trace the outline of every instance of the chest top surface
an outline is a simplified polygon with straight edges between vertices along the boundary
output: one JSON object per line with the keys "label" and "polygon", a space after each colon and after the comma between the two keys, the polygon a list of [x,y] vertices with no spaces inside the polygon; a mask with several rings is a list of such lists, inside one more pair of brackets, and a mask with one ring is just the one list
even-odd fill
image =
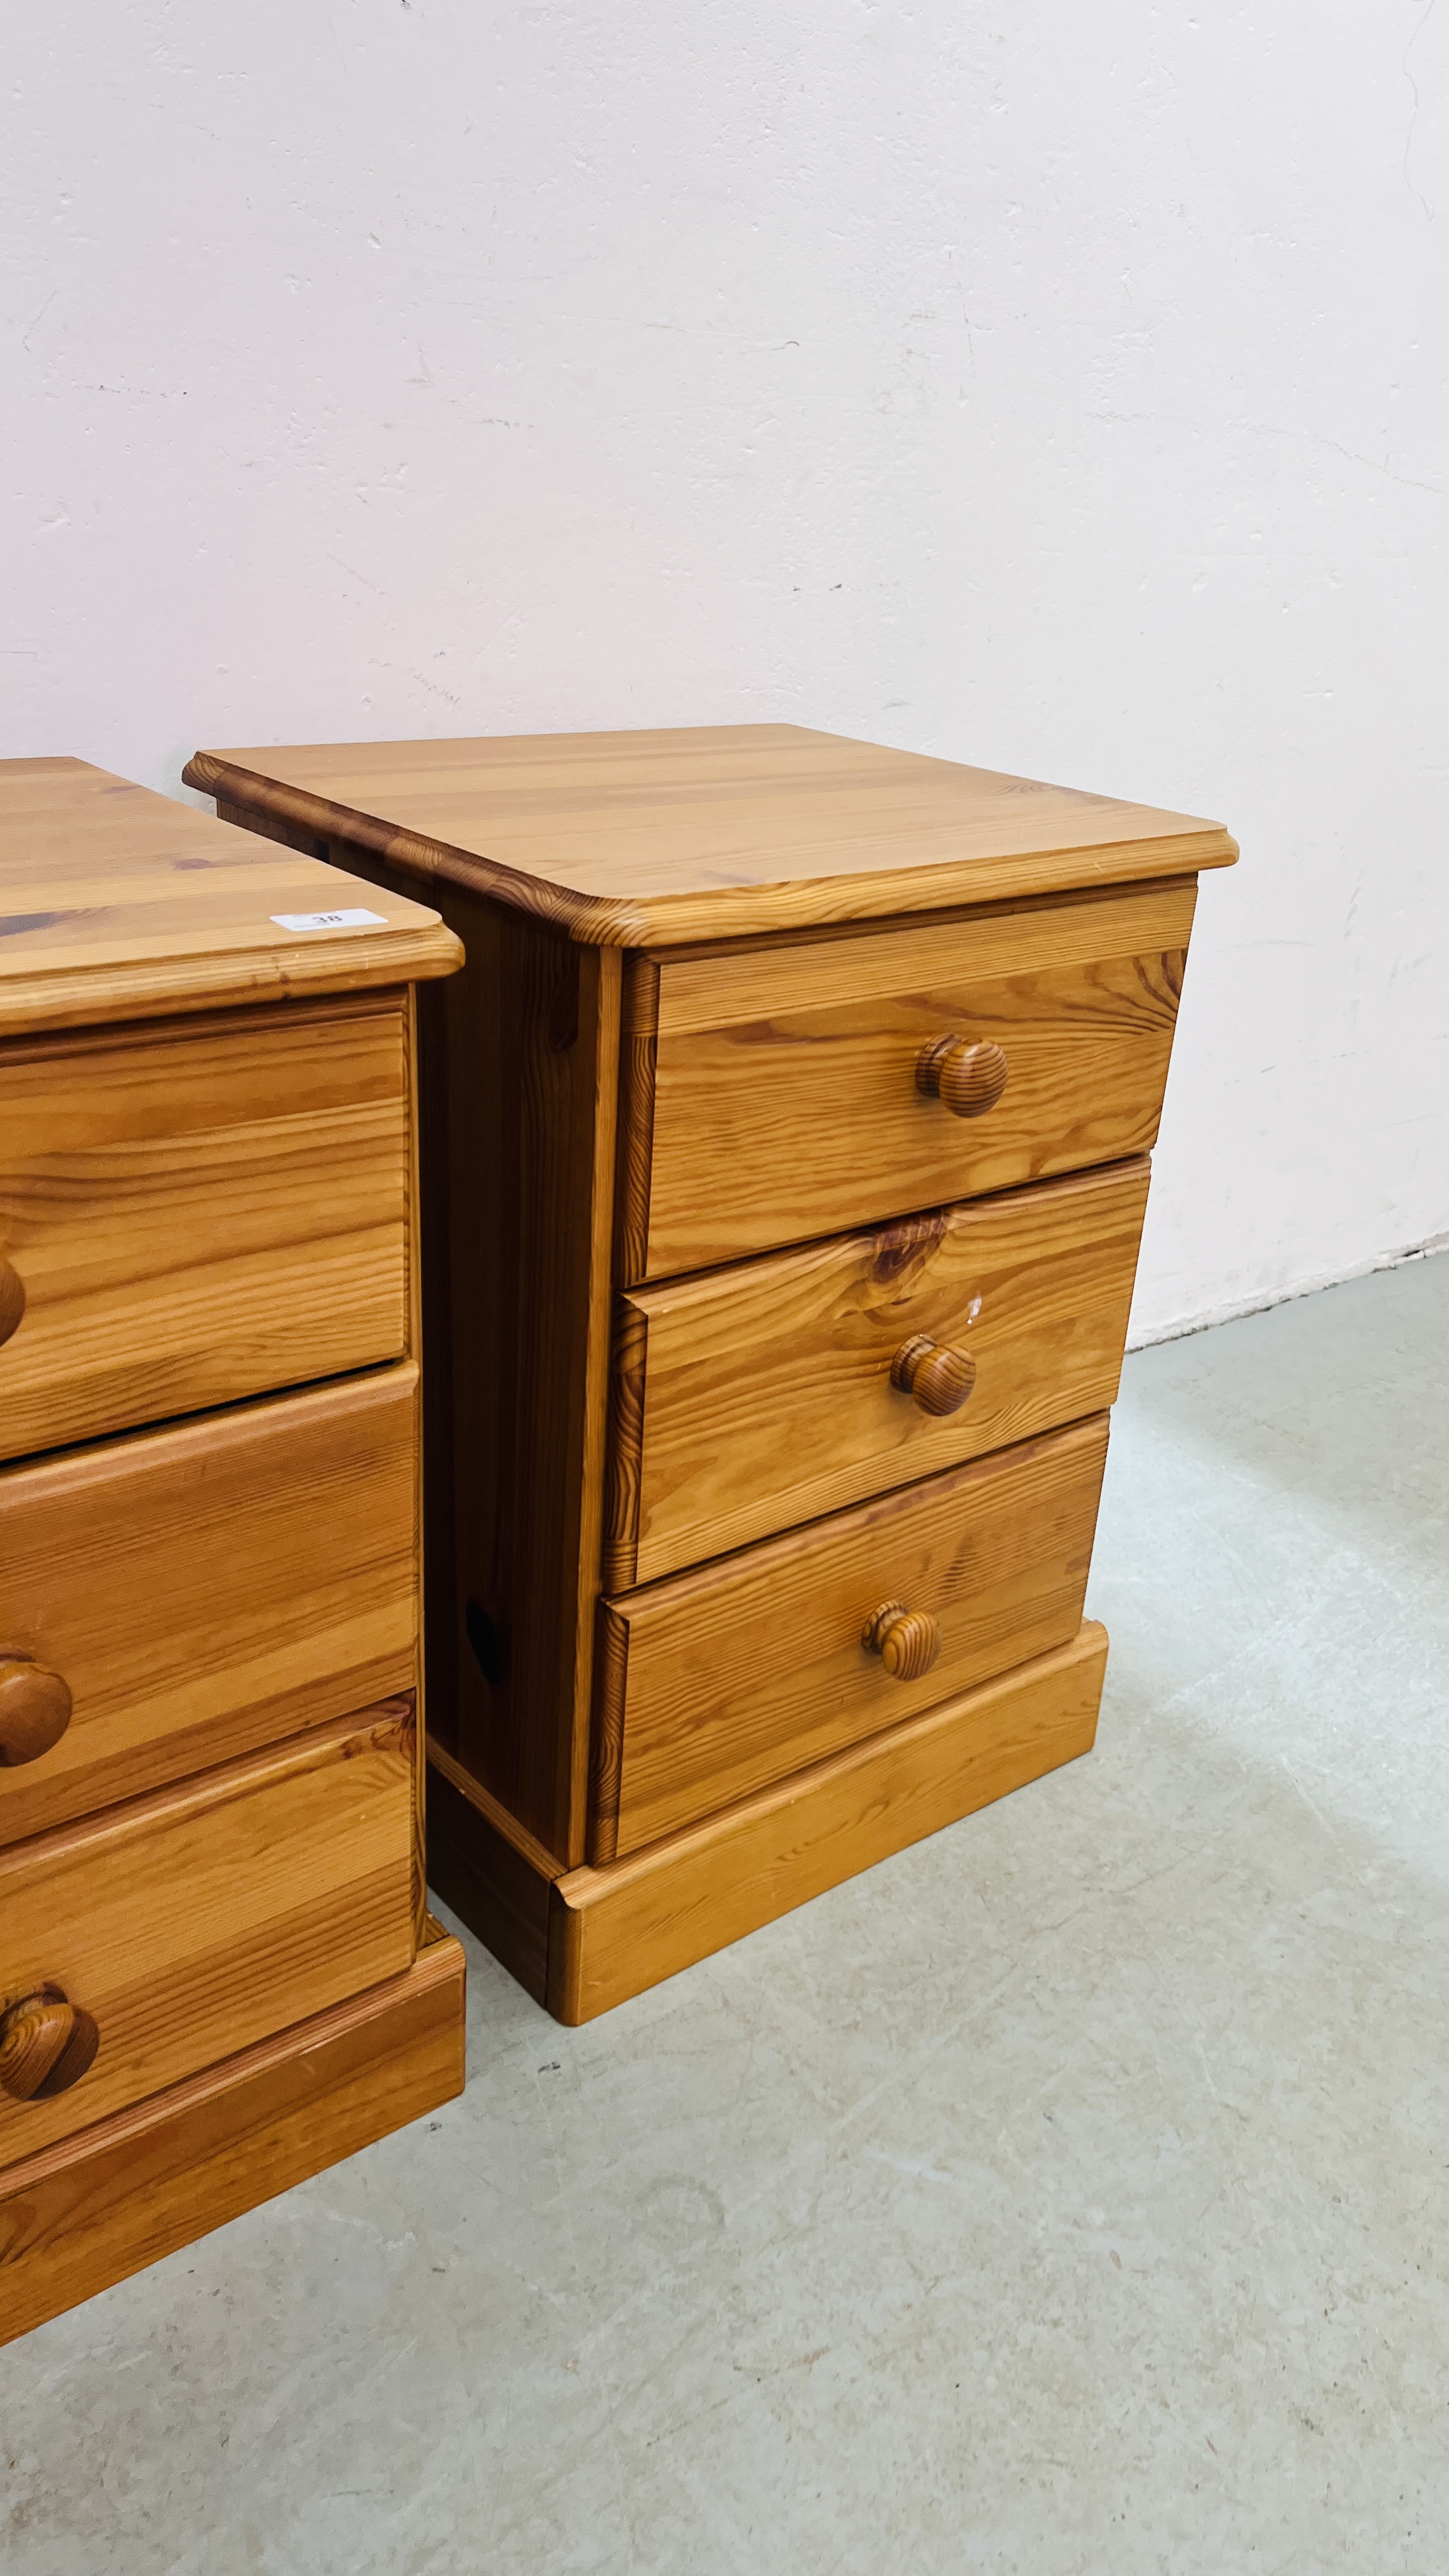
{"label": "chest top surface", "polygon": [[662,946],[776,932],[1182,874],[1233,861],[1237,845],[1217,822],[783,725],[198,752],[184,776],[239,809],[324,835],[330,831],[410,869],[467,887],[553,921],[588,944]]}
{"label": "chest top surface", "polygon": [[[462,951],[434,912],[78,760],[38,759],[0,762],[0,1035],[190,1011],[210,1006],[405,982],[453,971]],[[341,915],[314,928],[289,927],[286,917]],[[365,912],[369,920],[349,924],[349,912]]]}

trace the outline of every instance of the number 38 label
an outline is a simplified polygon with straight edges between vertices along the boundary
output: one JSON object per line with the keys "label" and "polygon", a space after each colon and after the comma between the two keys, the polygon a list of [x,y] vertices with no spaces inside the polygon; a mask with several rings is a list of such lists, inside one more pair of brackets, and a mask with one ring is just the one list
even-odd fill
{"label": "number 38 label", "polygon": [[293,932],[372,926],[386,926],[384,917],[365,909],[338,909],[338,910],[276,915],[270,917],[275,924]]}

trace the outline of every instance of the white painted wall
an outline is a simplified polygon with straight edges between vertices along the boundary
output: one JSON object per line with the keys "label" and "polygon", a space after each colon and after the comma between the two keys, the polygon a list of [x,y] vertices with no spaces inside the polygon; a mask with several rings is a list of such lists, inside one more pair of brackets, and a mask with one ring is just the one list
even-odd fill
{"label": "white painted wall", "polygon": [[0,751],[73,750],[169,790],[196,743],[787,718],[1222,815],[1244,843],[1240,870],[1205,881],[1139,1292],[1138,1336],[1356,1269],[1449,1230],[1449,909],[1445,865],[1449,448],[1449,14],[1417,0],[1099,0],[892,0],[230,0],[53,0],[8,21],[0,166],[8,510]]}

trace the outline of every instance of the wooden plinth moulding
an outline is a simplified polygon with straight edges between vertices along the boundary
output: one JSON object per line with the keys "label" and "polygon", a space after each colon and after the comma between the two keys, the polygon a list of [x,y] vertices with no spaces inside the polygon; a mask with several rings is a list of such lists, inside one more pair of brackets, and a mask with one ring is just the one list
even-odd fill
{"label": "wooden plinth moulding", "polygon": [[463,1953],[432,1921],[413,1965],[401,1974],[0,2172],[0,2343],[7,2342],[438,2106],[463,2090]]}
{"label": "wooden plinth moulding", "polygon": [[609,1869],[569,1872],[552,1888],[548,2006],[564,2023],[582,2023],[820,1894],[826,1889],[1089,1750],[1094,1740],[1107,1650],[1106,1631],[1089,1622],[1070,1645],[957,1701],[947,1703]]}

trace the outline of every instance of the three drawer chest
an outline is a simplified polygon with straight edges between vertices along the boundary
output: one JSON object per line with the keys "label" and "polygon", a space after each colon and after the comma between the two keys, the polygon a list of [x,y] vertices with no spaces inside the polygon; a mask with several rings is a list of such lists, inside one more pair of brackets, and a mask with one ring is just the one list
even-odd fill
{"label": "three drawer chest", "polygon": [[435,1885],[543,2003],[580,2022],[1092,1744],[1107,1641],[1082,1612],[1101,1480],[1199,872],[1237,856],[1219,824],[786,727],[199,753],[185,772],[227,819],[437,908],[465,943],[466,970],[422,999],[423,1204],[430,1276],[427,1486],[430,1844]]}
{"label": "three drawer chest", "polygon": [[433,911],[361,885],[75,760],[0,763],[0,2342],[441,2102],[462,2086],[462,1951],[425,1913],[419,1744],[419,1350],[413,1058],[416,987],[455,970],[459,945]]}

